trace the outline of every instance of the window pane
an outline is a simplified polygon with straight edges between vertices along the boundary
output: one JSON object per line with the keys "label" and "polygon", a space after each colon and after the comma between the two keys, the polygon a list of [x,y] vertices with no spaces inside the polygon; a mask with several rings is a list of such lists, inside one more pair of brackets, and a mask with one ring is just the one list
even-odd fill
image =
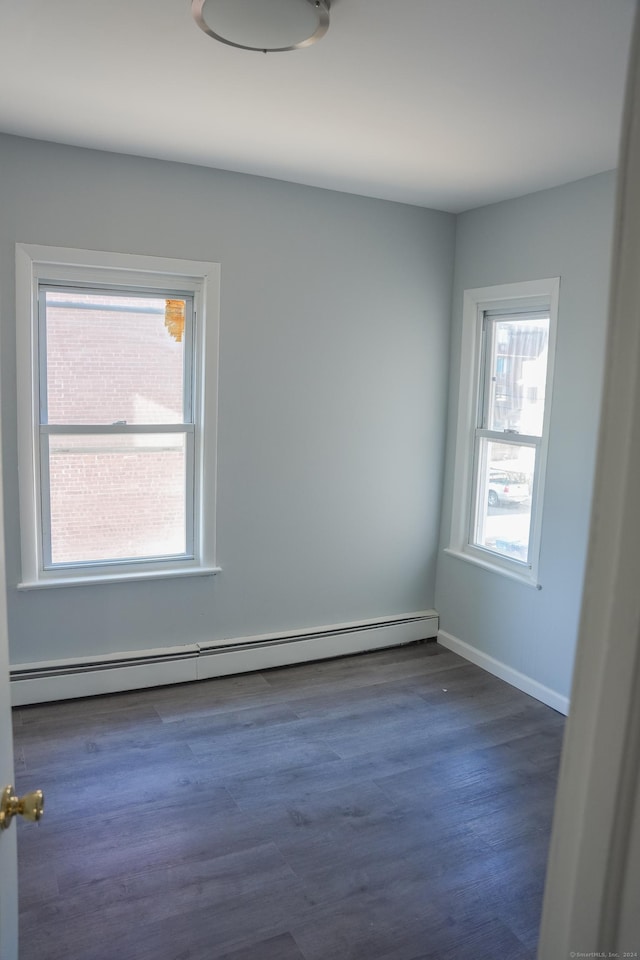
{"label": "window pane", "polygon": [[185,555],[186,551],[186,521],[185,512],[186,468],[185,435],[169,434],[66,436],[49,436],[51,539],[52,564]]}
{"label": "window pane", "polygon": [[490,321],[493,333],[487,374],[489,378],[487,429],[497,431],[512,430],[518,433],[541,437],[543,428],[550,317],[532,319],[507,319]]}
{"label": "window pane", "polygon": [[524,562],[528,562],[531,519],[531,497],[535,466],[535,448],[531,446],[495,442],[480,438],[478,450],[478,481],[475,530],[472,542],[506,557]]}
{"label": "window pane", "polygon": [[183,422],[183,340],[185,301],[141,296],[80,292],[70,289],[45,291],[46,354],[46,397],[49,424],[112,424],[116,422],[157,424]]}

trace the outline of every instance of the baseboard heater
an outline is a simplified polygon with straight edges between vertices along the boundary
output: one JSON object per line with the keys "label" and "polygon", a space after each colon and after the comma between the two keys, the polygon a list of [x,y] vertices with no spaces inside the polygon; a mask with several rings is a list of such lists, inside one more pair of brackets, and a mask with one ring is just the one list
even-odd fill
{"label": "baseboard heater", "polygon": [[207,641],[200,643],[146,650],[127,651],[105,655],[15,665],[10,669],[12,701],[15,706],[137,689],[161,685],[200,680],[336,657],[436,638],[438,631],[438,617],[434,609],[400,616],[332,625],[304,630]]}

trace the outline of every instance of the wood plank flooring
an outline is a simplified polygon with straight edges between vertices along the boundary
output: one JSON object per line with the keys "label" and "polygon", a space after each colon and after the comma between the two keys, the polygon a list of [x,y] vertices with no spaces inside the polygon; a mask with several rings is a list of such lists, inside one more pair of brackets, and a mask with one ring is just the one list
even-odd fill
{"label": "wood plank flooring", "polygon": [[20,792],[39,787],[45,791],[47,813],[40,825],[19,823],[21,960],[473,960],[534,960],[563,722],[562,716],[432,642],[335,660],[198,683],[25,708],[14,711],[17,779]]}

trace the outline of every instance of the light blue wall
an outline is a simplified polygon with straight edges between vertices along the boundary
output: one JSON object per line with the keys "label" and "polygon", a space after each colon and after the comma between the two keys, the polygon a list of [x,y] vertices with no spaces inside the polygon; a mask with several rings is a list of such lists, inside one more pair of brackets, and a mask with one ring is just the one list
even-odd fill
{"label": "light blue wall", "polygon": [[[455,219],[446,214],[243,175],[0,136],[0,301],[5,505],[10,638],[12,662],[28,662],[241,636],[415,611],[433,607],[445,431],[448,342]],[[16,241],[214,261],[222,264],[218,514],[218,560],[224,572],[212,578],[18,592],[19,550],[14,303],[14,246]]]}
{"label": "light blue wall", "polygon": [[580,609],[600,405],[615,190],[615,173],[607,173],[543,192],[469,212],[458,217],[452,322],[450,396],[441,548],[449,544],[453,463],[457,407],[463,291],[470,288],[557,276],[561,279],[554,386],[539,579],[543,589],[538,591],[440,552],[435,599],[443,630],[563,696],[569,695]]}
{"label": "light blue wall", "polygon": [[[568,695],[575,648],[586,547],[601,384],[615,178],[612,173],[467,213],[457,218],[453,311],[450,302],[456,219],[448,214],[220,171],[73,148],[0,135],[0,330],[8,597],[12,661],[21,662],[171,645],[410,612],[436,606],[444,630],[562,695]],[[224,571],[216,578],[19,592],[14,588],[20,577],[15,392],[14,245],[17,241],[219,261],[222,268],[218,508],[218,559]],[[559,327],[539,593],[437,551],[441,519],[441,548],[448,543],[463,289],[467,288],[561,275]],[[449,442],[441,513],[448,377],[449,381]]]}

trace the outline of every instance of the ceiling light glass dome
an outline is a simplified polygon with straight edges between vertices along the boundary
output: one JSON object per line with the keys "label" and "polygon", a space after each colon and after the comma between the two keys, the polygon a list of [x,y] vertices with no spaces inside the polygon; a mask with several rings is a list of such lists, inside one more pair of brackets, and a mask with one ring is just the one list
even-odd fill
{"label": "ceiling light glass dome", "polygon": [[329,24],[330,0],[192,0],[192,14],[199,27],[210,36],[225,44],[242,49],[264,52],[282,52],[310,46],[326,34]]}

